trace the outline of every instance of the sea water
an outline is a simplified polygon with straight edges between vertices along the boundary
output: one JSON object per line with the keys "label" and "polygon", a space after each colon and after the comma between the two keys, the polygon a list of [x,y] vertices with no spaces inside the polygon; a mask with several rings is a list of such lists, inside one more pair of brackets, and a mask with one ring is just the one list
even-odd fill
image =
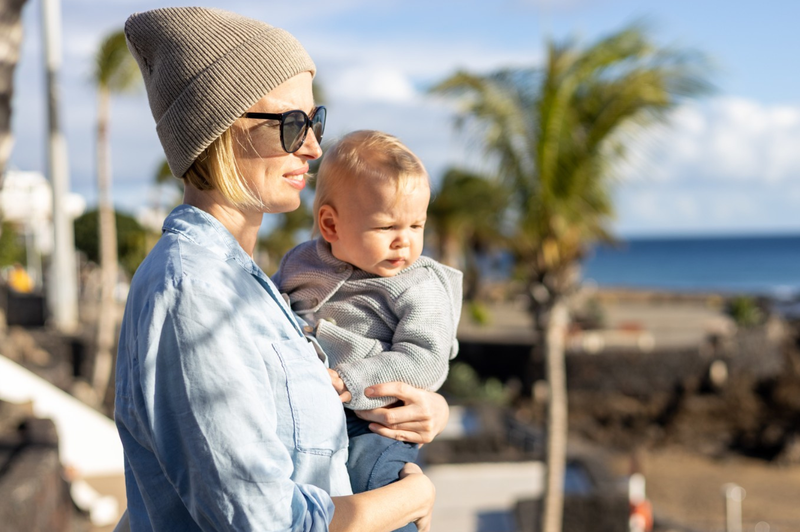
{"label": "sea water", "polygon": [[681,291],[715,291],[729,293],[762,294],[782,298],[800,295],[800,236],[727,236],[723,237],[634,238],[620,241],[617,245],[595,245],[583,264],[583,278],[604,287],[648,288]]}

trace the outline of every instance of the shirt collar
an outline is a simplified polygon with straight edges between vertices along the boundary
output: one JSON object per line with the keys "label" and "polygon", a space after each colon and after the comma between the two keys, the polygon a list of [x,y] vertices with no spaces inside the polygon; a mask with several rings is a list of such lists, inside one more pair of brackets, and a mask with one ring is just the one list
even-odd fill
{"label": "shirt collar", "polygon": [[183,204],[176,207],[165,220],[161,232],[171,232],[176,233],[226,260],[232,260],[239,264],[248,274],[255,276],[281,307],[298,332],[302,335],[302,330],[295,320],[289,307],[280,295],[270,279],[244,250],[235,238],[220,221],[208,213],[196,207],[187,204]]}
{"label": "shirt collar", "polygon": [[254,274],[260,270],[249,255],[245,252],[237,240],[220,221],[208,213],[191,205],[183,204],[176,207],[165,220],[161,232],[171,232],[180,234],[194,243],[226,259],[233,259],[249,273]]}

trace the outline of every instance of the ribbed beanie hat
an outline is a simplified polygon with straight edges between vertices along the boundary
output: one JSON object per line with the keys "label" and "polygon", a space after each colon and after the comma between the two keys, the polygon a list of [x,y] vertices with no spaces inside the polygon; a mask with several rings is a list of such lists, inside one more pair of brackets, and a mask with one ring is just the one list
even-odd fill
{"label": "ribbed beanie hat", "polygon": [[287,31],[224,10],[193,7],[159,9],[130,15],[124,27],[129,48],[142,72],[152,113],[156,122],[156,129],[173,175],[182,177],[199,155],[249,108],[274,88],[299,73],[307,71],[315,74],[315,65],[301,44]]}

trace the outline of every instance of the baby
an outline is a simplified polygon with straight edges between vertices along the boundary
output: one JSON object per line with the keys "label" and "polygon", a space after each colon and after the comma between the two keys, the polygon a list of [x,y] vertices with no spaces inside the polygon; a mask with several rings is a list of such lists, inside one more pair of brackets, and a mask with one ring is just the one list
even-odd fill
{"label": "baby", "polygon": [[318,173],[314,211],[317,239],[301,244],[286,254],[274,279],[281,292],[288,294],[292,309],[310,324],[307,329],[328,355],[331,368],[336,371],[353,398],[345,404],[350,440],[349,470],[353,489],[357,494],[395,481],[404,464],[416,460],[418,445],[391,440],[368,431],[368,423],[356,417],[352,410],[372,409],[392,403],[394,398],[367,398],[363,391],[371,385],[398,380],[422,389],[437,390],[447,377],[449,361],[458,353],[456,331],[461,309],[462,273],[421,255],[430,192],[428,175],[420,160],[395,137],[375,131],[359,131],[349,134],[326,152]]}

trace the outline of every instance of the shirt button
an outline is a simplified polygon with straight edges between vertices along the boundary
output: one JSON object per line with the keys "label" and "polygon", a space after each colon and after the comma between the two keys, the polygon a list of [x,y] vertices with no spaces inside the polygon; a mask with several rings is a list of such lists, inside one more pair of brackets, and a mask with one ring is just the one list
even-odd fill
{"label": "shirt button", "polygon": [[314,330],[315,329],[311,326],[308,325],[303,328],[303,330],[307,333],[312,333]]}

